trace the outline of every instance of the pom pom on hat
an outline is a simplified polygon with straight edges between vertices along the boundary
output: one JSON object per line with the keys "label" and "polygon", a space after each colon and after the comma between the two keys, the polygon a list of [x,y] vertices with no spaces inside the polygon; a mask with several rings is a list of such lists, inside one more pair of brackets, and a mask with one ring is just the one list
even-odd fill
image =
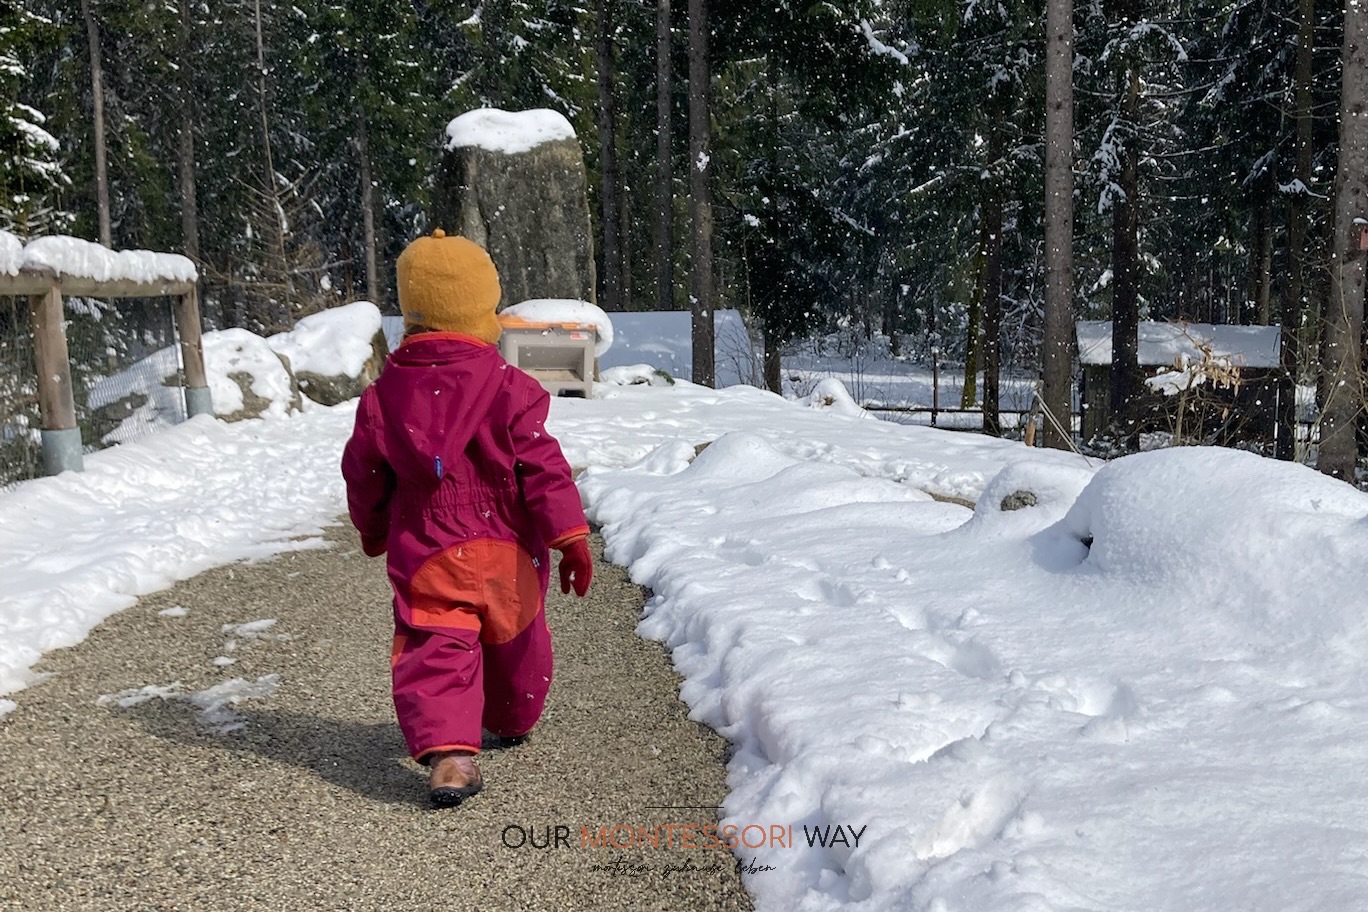
{"label": "pom pom on hat", "polygon": [[406,328],[418,326],[434,331],[463,333],[493,344],[498,341],[501,331],[495,312],[501,297],[501,290],[496,268],[487,252],[477,244],[463,237],[449,236],[440,228],[409,244],[397,260],[398,298]]}

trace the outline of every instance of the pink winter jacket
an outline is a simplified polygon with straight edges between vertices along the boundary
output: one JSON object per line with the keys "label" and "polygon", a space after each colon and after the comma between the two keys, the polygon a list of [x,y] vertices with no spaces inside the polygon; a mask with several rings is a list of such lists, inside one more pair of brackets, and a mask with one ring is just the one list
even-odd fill
{"label": "pink winter jacket", "polygon": [[[551,397],[530,376],[506,363],[495,347],[462,333],[426,333],[410,337],[389,358],[379,379],[365,390],[358,407],[353,435],[344,449],[342,471],[347,485],[349,513],[368,555],[388,552],[388,572],[395,589],[397,623],[422,630],[467,626],[461,620],[452,620],[451,604],[462,604],[483,622],[482,641],[498,642],[517,634],[541,608],[549,576],[549,550],[589,532],[577,490],[558,442],[544,428]],[[482,629],[475,616],[468,617],[472,629]]]}

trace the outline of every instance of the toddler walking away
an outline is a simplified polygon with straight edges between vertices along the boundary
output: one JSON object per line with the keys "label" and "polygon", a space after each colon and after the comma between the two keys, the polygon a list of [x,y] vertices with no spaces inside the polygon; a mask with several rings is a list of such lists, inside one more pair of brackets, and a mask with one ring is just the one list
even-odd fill
{"label": "toddler walking away", "polygon": [[367,556],[385,555],[392,588],[395,630],[391,660],[394,705],[411,755],[430,768],[430,801],[437,807],[452,807],[481,790],[482,778],[474,758],[481,746],[482,727],[505,741],[520,741],[540,718],[552,677],[552,648],[544,608],[550,568],[549,547],[561,551],[560,589],[585,595],[594,569],[586,540],[589,530],[570,468],[556,440],[545,429],[550,397],[530,376],[506,363],[495,346],[501,331],[494,313],[501,295],[497,272],[486,251],[470,240],[436,231],[409,244],[397,262],[398,292],[406,339],[390,356],[380,377],[363,393],[342,463],[350,514]]}

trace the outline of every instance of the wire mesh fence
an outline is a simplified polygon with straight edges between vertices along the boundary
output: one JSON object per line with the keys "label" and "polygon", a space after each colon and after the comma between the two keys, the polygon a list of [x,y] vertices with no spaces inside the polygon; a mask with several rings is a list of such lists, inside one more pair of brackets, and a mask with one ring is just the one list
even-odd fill
{"label": "wire mesh fence", "polygon": [[0,298],[0,489],[42,474],[41,444],[39,434],[41,423],[32,337],[29,324],[27,299],[6,296]]}
{"label": "wire mesh fence", "polygon": [[[184,377],[171,298],[127,298],[114,301],[75,297],[65,299],[66,335],[77,421],[86,453],[135,440],[185,420]],[[39,429],[41,425],[27,298],[0,299],[0,453],[0,488],[39,476],[43,472]]]}
{"label": "wire mesh fence", "polygon": [[90,298],[67,299],[67,338],[77,419],[87,451],[135,440],[185,420],[183,391],[184,380],[170,298],[120,299],[112,303]]}

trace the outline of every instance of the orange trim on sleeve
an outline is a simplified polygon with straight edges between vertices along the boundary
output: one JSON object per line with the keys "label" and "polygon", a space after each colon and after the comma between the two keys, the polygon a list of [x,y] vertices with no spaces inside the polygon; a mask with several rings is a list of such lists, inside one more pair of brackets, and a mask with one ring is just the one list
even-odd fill
{"label": "orange trim on sleeve", "polygon": [[434,753],[445,752],[466,751],[472,754],[478,754],[481,749],[477,746],[473,746],[462,744],[452,744],[448,745],[440,745],[426,748],[414,755],[414,759],[421,763],[428,756]]}
{"label": "orange trim on sleeve", "polygon": [[590,528],[586,525],[571,530],[558,537],[549,543],[548,547],[555,549],[559,549],[576,539],[586,537],[590,534]]}

